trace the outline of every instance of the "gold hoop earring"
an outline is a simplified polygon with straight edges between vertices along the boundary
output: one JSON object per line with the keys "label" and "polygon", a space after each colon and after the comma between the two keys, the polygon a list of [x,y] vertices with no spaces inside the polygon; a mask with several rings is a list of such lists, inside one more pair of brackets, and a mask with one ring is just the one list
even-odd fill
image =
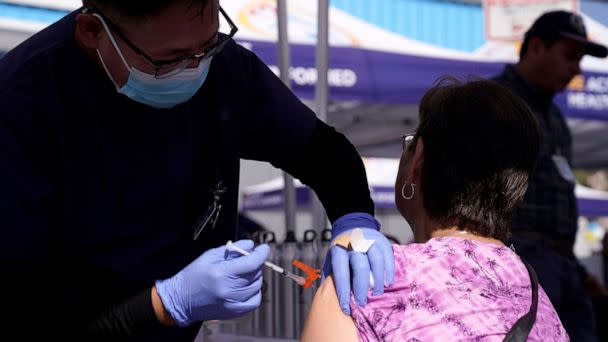
{"label": "gold hoop earring", "polygon": [[405,187],[407,186],[407,182],[405,183],[404,183],[401,190],[401,194],[404,199],[409,200],[413,198],[415,193],[415,183],[410,183],[411,188],[411,192],[410,194],[406,196],[405,193]]}

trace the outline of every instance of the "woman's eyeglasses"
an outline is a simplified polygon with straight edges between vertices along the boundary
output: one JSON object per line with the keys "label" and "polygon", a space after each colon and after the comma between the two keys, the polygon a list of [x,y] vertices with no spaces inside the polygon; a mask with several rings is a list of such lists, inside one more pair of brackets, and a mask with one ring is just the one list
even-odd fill
{"label": "woman's eyeglasses", "polygon": [[402,148],[404,152],[407,148],[414,140],[416,133],[408,133],[410,134],[403,135],[401,139],[402,139]]}

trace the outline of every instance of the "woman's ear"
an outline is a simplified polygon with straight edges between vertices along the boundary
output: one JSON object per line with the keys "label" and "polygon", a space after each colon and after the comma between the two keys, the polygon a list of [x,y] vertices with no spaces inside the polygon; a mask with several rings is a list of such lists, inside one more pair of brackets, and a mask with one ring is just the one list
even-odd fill
{"label": "woman's ear", "polygon": [[421,176],[422,170],[424,163],[424,142],[421,136],[417,140],[415,149],[411,160],[412,164],[412,177],[414,182],[419,182]]}
{"label": "woman's ear", "polygon": [[83,48],[90,49],[94,50],[98,48],[102,35],[103,28],[101,23],[99,19],[92,15],[87,13],[81,13],[76,16],[76,20],[75,39]]}

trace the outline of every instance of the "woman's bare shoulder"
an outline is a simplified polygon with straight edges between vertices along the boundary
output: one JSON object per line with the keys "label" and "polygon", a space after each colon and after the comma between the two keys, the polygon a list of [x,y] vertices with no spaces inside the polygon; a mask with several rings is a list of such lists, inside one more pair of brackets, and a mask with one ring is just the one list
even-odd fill
{"label": "woman's bare shoulder", "polygon": [[332,276],[329,276],[316,291],[314,299],[307,317],[301,338],[301,342],[318,341],[358,341],[356,327],[351,317],[343,313],[339,305],[337,294]]}

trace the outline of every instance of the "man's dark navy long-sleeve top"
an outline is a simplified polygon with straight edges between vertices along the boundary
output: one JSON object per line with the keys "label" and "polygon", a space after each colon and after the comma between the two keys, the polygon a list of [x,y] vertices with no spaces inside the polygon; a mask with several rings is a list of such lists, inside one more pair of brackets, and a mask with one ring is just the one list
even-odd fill
{"label": "man's dark navy long-sleeve top", "polygon": [[[240,158],[268,161],[312,187],[320,197],[331,221],[350,212],[374,212],[362,163],[354,148],[343,135],[318,120],[254,54],[231,41],[213,60],[207,81],[192,99],[171,109],[156,109],[134,102],[120,94],[96,61],[83,52],[74,39],[74,12],[26,41],[0,59],[0,193],[2,213],[0,263],[4,318],[3,331],[15,330],[25,338],[37,336],[65,338],[73,333],[98,333],[105,337],[136,336],[142,340],[192,340],[197,329],[161,328],[155,319],[150,302],[150,289],[155,280],[172,276],[207,249],[234,239]],[[222,211],[215,229],[206,228],[195,242],[192,237],[194,225],[212,201],[211,191],[220,180],[228,189],[221,199]]]}

